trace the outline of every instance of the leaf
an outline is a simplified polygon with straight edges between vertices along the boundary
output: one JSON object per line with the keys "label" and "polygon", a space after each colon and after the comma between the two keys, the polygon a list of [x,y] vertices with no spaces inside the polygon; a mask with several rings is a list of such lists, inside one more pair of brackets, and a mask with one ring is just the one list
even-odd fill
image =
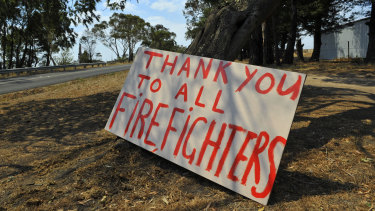
{"label": "leaf", "polygon": [[361,161],[367,163],[371,162],[374,160],[370,158],[362,158]]}
{"label": "leaf", "polygon": [[169,203],[166,197],[163,197],[162,199],[165,204],[166,202],[167,206]]}

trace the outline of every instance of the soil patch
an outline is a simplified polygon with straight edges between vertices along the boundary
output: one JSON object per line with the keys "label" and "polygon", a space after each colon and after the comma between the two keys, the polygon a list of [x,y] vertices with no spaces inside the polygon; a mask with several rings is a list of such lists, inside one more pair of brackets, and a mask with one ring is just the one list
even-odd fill
{"label": "soil patch", "polygon": [[[0,210],[20,210],[31,209],[44,210],[69,209],[84,210],[89,209],[162,210],[263,210],[263,206],[184,169],[113,135],[103,129],[127,74],[125,71],[117,73],[4,95],[0,96]],[[334,63],[304,63],[281,68],[308,73],[308,78],[305,85],[280,166],[267,210],[307,210],[330,209],[369,210],[375,207],[375,66],[348,64],[339,67]]]}

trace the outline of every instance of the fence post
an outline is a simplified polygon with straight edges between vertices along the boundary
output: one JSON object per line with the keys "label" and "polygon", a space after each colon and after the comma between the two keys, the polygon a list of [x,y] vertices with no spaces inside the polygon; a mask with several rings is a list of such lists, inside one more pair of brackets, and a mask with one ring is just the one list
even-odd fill
{"label": "fence post", "polygon": [[348,61],[350,57],[350,41],[348,41],[348,46],[347,50],[348,54]]}

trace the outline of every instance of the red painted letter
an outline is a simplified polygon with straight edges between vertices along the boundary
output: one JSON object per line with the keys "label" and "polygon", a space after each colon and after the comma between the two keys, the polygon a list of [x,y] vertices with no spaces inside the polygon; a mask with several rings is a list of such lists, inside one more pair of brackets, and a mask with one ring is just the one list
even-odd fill
{"label": "red painted letter", "polygon": [[219,74],[221,74],[223,82],[225,83],[223,84],[227,84],[227,76],[225,70],[225,68],[231,65],[231,62],[226,63],[223,67],[223,61],[220,61],[220,63],[216,73],[213,81],[215,81],[216,82],[218,78]]}
{"label": "red painted letter", "polygon": [[247,77],[244,82],[240,85],[236,91],[236,92],[240,92],[251,80],[257,72],[259,70],[255,69],[250,75],[250,72],[247,66],[245,66],[246,74]]}
{"label": "red painted letter", "polygon": [[[256,84],[255,87],[258,93],[262,94],[266,94],[270,92],[273,87],[275,83],[275,80],[272,74],[270,73],[266,73],[263,75],[258,79]],[[268,88],[265,90],[261,90],[260,87],[261,82],[263,81],[265,77],[267,77],[271,80],[271,84],[270,84],[269,88]]]}
{"label": "red painted letter", "polygon": [[272,141],[268,150],[268,154],[270,165],[270,170],[268,182],[263,192],[260,192],[260,193],[256,191],[256,187],[254,185],[251,189],[252,195],[257,198],[263,198],[265,197],[271,192],[272,188],[276,175],[276,169],[274,161],[274,148],[276,147],[277,143],[280,143],[284,145],[284,147],[286,143],[286,139],[280,136],[276,136]]}
{"label": "red painted letter", "polygon": [[302,78],[299,74],[298,79],[295,84],[288,88],[287,90],[283,91],[282,89],[285,82],[286,76],[286,74],[284,74],[277,88],[277,92],[282,96],[287,95],[291,93],[293,93],[290,99],[295,100],[297,98],[300,91],[300,89],[302,81]]}
{"label": "red painted letter", "polygon": [[[258,155],[264,151],[267,146],[269,142],[269,136],[267,132],[263,131],[261,132],[260,132],[257,138],[256,143],[254,147],[253,151],[249,160],[243,176],[241,180],[241,184],[246,185],[247,179],[251,169],[252,169],[253,163],[255,166],[255,183],[258,184],[260,179],[260,166],[259,159]],[[265,138],[265,141],[262,147],[260,147],[261,142],[263,137]]]}
{"label": "red painted letter", "polygon": [[149,80],[150,80],[150,76],[140,74],[137,76],[141,78],[141,81],[139,82],[138,89],[140,88],[144,80],[144,79]]}
{"label": "red painted letter", "polygon": [[200,102],[199,102],[204,89],[204,86],[202,86],[199,91],[199,92],[195,101],[195,105],[196,105],[203,108],[205,107],[205,104],[204,104]]}
{"label": "red painted letter", "polygon": [[150,55],[150,57],[147,63],[146,68],[146,70],[149,66],[154,56],[159,57],[163,57],[163,56],[162,54],[150,51],[146,51],[143,53]]}
{"label": "red painted letter", "polygon": [[194,77],[194,80],[197,76],[200,68],[201,66],[202,71],[203,79],[206,79],[208,77],[212,63],[213,59],[210,59],[210,61],[206,68],[205,68],[203,59],[201,58],[199,62],[199,64],[196,70]]}
{"label": "red painted letter", "polygon": [[171,63],[167,60],[169,60],[169,55],[167,55],[167,56],[162,67],[161,72],[165,72],[164,71],[166,67],[166,66],[170,66],[171,67],[170,74],[171,75],[172,75],[178,58],[178,56],[176,56],[173,63]]}
{"label": "red painted letter", "polygon": [[144,140],[144,143],[151,146],[156,146],[155,143],[154,143],[149,140],[148,139],[149,136],[152,128],[153,126],[157,126],[158,128],[159,124],[159,123],[155,121],[158,113],[160,109],[160,108],[164,107],[162,108],[168,108],[169,106],[167,104],[159,103],[156,109],[151,121],[147,132],[146,131],[146,136]]}
{"label": "red painted letter", "polygon": [[223,152],[222,156],[220,160],[216,171],[215,174],[216,177],[219,177],[220,174],[223,166],[228,154],[231,147],[233,141],[238,130],[240,132],[247,131],[242,128],[242,127],[230,124],[229,123],[229,128],[233,130],[232,131],[226,146]]}
{"label": "red painted letter", "polygon": [[177,75],[178,75],[179,77],[183,70],[184,71],[186,72],[186,78],[190,77],[189,76],[190,68],[190,57],[187,57],[185,61]]}
{"label": "red painted letter", "polygon": [[207,123],[207,119],[204,117],[198,117],[193,123],[189,130],[188,134],[187,135],[183,146],[183,150],[182,153],[185,158],[189,160],[189,164],[191,164],[193,162],[195,155],[196,150],[195,147],[190,155],[189,154],[188,156],[186,150],[187,146],[190,136],[192,133],[196,125],[199,121],[204,121],[202,122]]}
{"label": "red painted letter", "polygon": [[243,154],[247,146],[251,139],[253,139],[257,137],[257,134],[250,131],[248,131],[246,138],[239,151],[235,159],[229,172],[227,176],[228,178],[234,181],[238,181],[239,180],[237,176],[234,175],[235,171],[237,166],[240,161],[246,161],[248,158]]}
{"label": "red painted letter", "polygon": [[187,84],[185,82],[180,88],[178,92],[175,97],[176,101],[179,95],[183,95],[184,99],[184,102],[187,102],[187,90],[188,92],[187,88]]}
{"label": "red painted letter", "polygon": [[111,129],[116,118],[119,111],[121,112],[125,112],[125,108],[121,108],[121,106],[123,99],[125,96],[129,98],[136,99],[136,96],[129,94],[125,92],[124,92],[121,97],[119,102],[117,106],[114,114],[112,118],[111,122],[109,126],[109,129]]}
{"label": "red painted letter", "polygon": [[[132,137],[137,126],[139,120],[141,120],[141,127],[138,134],[138,139],[140,139],[143,134],[145,123],[145,118],[147,118],[151,113],[153,108],[153,104],[152,101],[146,98],[143,103],[139,111],[134,125],[131,132],[130,137]],[[149,110],[145,113],[147,114],[142,114],[144,107],[146,103],[149,105]]]}
{"label": "red painted letter", "polygon": [[218,138],[216,142],[211,140],[210,141],[212,133],[216,124],[216,122],[214,119],[211,123],[205,139],[202,145],[196,165],[199,166],[200,166],[202,160],[208,145],[212,146],[214,148],[209,161],[208,165],[206,169],[208,171],[210,171],[212,168],[213,163],[216,157],[217,152],[219,149],[225,132],[227,125],[226,123],[223,123],[219,133]]}
{"label": "red painted letter", "polygon": [[172,114],[170,118],[170,120],[164,136],[163,141],[161,147],[161,149],[162,151],[165,145],[170,131],[176,132],[177,130],[172,125],[176,112],[182,113],[186,112],[184,110],[176,107],[176,108],[173,109]]}
{"label": "red painted letter", "polygon": [[217,106],[219,102],[222,92],[222,90],[219,90],[215,99],[214,105],[213,106],[212,111],[223,114],[225,112],[221,109],[218,109]]}

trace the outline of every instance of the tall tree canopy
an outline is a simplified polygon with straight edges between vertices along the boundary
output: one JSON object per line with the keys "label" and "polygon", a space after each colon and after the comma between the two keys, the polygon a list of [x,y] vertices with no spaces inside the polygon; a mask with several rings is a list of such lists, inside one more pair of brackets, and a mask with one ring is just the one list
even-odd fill
{"label": "tall tree canopy", "polygon": [[174,32],[170,32],[169,29],[160,24],[155,25],[157,26],[151,26],[150,25],[149,30],[146,34],[142,43],[143,46],[145,46],[162,50],[177,51],[178,49],[175,39],[176,35]]}
{"label": "tall tree canopy", "polygon": [[0,64],[1,68],[10,68],[37,65],[40,61],[39,54],[42,53],[45,65],[49,65],[52,58],[52,53],[57,51],[62,48],[67,48],[73,45],[75,42],[76,35],[70,25],[75,24],[82,23],[87,25],[99,17],[94,12],[97,4],[101,0],[34,0],[30,1],[20,0],[0,0],[0,39],[1,57]]}
{"label": "tall tree canopy", "polygon": [[[354,15],[353,6],[358,5],[364,6],[370,4],[372,0],[353,0],[349,1],[341,0],[302,0],[260,1],[254,0],[222,1],[198,0],[188,0],[185,5],[184,14],[187,20],[188,27],[188,31],[186,35],[189,38],[195,37],[195,39],[189,48],[188,53],[203,55],[227,59],[235,59],[240,52],[242,58],[245,51],[256,64],[267,63],[279,62],[281,57],[283,63],[292,63],[296,40],[300,38],[301,34],[309,34],[314,36],[314,52],[311,60],[319,60],[321,41],[321,35],[322,31],[339,30],[341,25],[353,20]],[[265,9],[264,4],[272,5],[273,7]],[[370,46],[368,52],[372,52]],[[370,31],[370,41],[371,39],[371,29]],[[274,12],[270,11],[276,8]]]}
{"label": "tall tree canopy", "polygon": [[111,36],[119,40],[122,40],[127,43],[128,47],[129,55],[129,61],[133,61],[133,56],[135,45],[143,40],[143,38],[147,32],[146,27],[147,23],[141,18],[139,16],[128,14],[114,13],[111,17],[109,24],[114,29],[111,33]]}

